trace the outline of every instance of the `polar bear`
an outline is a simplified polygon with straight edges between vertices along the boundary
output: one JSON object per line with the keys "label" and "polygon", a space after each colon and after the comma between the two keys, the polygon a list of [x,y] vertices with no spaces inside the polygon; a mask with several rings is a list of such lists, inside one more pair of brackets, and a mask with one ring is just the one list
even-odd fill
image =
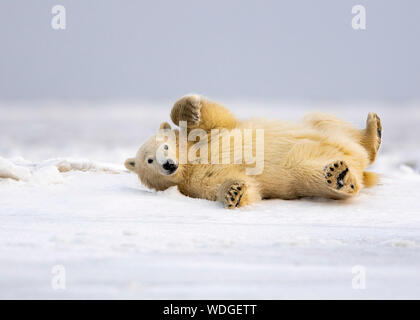
{"label": "polar bear", "polygon": [[[163,141],[154,135],[141,146],[135,158],[130,158],[125,161],[126,168],[136,173],[143,184],[150,188],[160,191],[176,185],[181,193],[190,197],[219,201],[228,209],[232,209],[252,204],[262,199],[276,198],[285,199],[296,199],[302,197],[321,197],[335,199],[344,199],[356,196],[362,188],[374,186],[378,180],[378,174],[366,171],[367,166],[375,161],[381,143],[382,129],[380,118],[374,113],[368,113],[366,129],[358,129],[346,122],[327,114],[316,113],[308,115],[300,122],[296,123],[268,120],[256,120],[240,121],[222,105],[198,95],[189,95],[183,97],[174,104],[170,116],[174,124],[178,126],[184,123],[188,132],[198,129],[207,135],[200,138],[200,142],[209,143],[209,149],[203,153],[200,148],[198,160],[180,163],[180,129],[174,129],[166,122],[161,124],[160,129],[174,133],[177,139]],[[258,174],[253,175],[247,173],[248,164],[235,162],[233,163],[200,161],[221,147],[217,143],[223,135],[212,135],[213,131],[221,128],[228,135],[236,129],[243,133],[247,130],[253,130],[251,144],[256,143],[255,132],[263,129],[263,170]],[[197,144],[189,140],[186,147],[189,153]],[[241,143],[242,151],[249,147],[244,138]],[[228,150],[231,154],[234,149],[230,146]],[[159,158],[158,150],[162,151]]]}

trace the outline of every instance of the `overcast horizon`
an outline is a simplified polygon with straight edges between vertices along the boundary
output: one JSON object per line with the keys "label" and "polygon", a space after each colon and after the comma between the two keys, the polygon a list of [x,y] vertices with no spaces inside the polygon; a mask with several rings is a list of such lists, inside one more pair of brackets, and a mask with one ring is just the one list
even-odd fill
{"label": "overcast horizon", "polygon": [[[84,0],[41,1],[5,0],[0,3],[0,101],[40,101],[44,100],[73,101],[167,101],[191,92],[226,100],[280,101],[420,101],[420,24],[420,2],[391,0],[339,1],[330,0],[266,1],[193,1],[189,0],[148,2],[144,1]],[[66,30],[54,30],[51,26],[51,8],[58,3],[66,8]],[[365,5],[367,30],[352,30],[352,18],[351,7],[357,4]]]}

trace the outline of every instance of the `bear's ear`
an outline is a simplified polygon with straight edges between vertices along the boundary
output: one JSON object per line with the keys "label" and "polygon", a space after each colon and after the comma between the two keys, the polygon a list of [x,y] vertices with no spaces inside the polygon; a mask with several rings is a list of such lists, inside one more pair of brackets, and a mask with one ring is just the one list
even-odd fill
{"label": "bear's ear", "polygon": [[135,170],[135,158],[128,158],[125,162],[125,166],[128,170],[133,171]]}
{"label": "bear's ear", "polygon": [[168,122],[164,122],[160,125],[160,129],[171,129],[171,127],[169,123]]}

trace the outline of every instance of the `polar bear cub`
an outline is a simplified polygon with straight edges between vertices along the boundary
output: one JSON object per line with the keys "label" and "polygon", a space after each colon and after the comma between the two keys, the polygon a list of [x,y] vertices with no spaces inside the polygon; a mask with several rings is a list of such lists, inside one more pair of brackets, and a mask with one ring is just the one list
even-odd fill
{"label": "polar bear cub", "polygon": [[[141,146],[135,158],[130,158],[125,161],[126,168],[136,173],[144,185],[155,190],[164,190],[172,186],[177,186],[180,192],[190,197],[219,201],[227,208],[232,209],[254,203],[260,200],[269,198],[292,199],[303,197],[322,197],[334,199],[344,199],[356,196],[362,188],[377,184],[378,176],[374,173],[366,171],[367,166],[375,161],[381,143],[382,129],[380,118],[373,112],[368,115],[366,129],[357,129],[350,124],[330,115],[317,113],[308,115],[300,122],[296,123],[268,120],[256,120],[240,121],[222,105],[198,95],[188,95],[175,102],[170,114],[172,122],[180,128],[174,129],[166,122],[161,124],[159,133],[151,137]],[[237,152],[243,156],[249,151],[256,168],[260,159],[260,170],[255,174],[249,174],[250,163],[245,161],[238,161]],[[165,132],[163,140],[161,132]]]}

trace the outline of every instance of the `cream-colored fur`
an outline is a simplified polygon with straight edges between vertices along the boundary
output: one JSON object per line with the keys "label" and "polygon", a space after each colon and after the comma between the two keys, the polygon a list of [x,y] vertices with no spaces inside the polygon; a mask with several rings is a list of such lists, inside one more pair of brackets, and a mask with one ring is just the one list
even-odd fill
{"label": "cream-colored fur", "polygon": [[[168,174],[156,160],[155,154],[157,149],[162,147],[163,142],[157,142],[155,136],[151,137],[139,150],[135,158],[126,159],[125,165],[128,169],[137,173],[141,181],[150,188],[163,190],[176,185],[183,194],[192,197],[220,201],[228,208],[240,207],[267,198],[295,199],[300,197],[313,196],[337,199],[343,199],[356,196],[363,187],[372,187],[379,179],[375,173],[365,171],[367,166],[375,160],[381,141],[382,128],[379,117],[373,113],[368,115],[366,128],[361,130],[345,122],[330,115],[317,113],[306,116],[302,122],[292,123],[279,121],[259,120],[239,121],[222,105],[197,95],[188,95],[176,102],[171,112],[171,119],[178,126],[180,121],[188,122],[188,131],[198,127],[205,130],[210,141],[209,154],[214,146],[210,133],[212,129],[240,129],[264,129],[264,169],[261,174],[253,176],[246,173],[247,164],[204,164],[196,163],[178,164],[179,146],[177,142],[166,142],[166,147],[174,163],[175,172]],[[163,123],[160,129],[170,129],[169,123]],[[188,149],[194,148],[194,142],[188,142]],[[177,137],[179,132],[175,130]]]}

